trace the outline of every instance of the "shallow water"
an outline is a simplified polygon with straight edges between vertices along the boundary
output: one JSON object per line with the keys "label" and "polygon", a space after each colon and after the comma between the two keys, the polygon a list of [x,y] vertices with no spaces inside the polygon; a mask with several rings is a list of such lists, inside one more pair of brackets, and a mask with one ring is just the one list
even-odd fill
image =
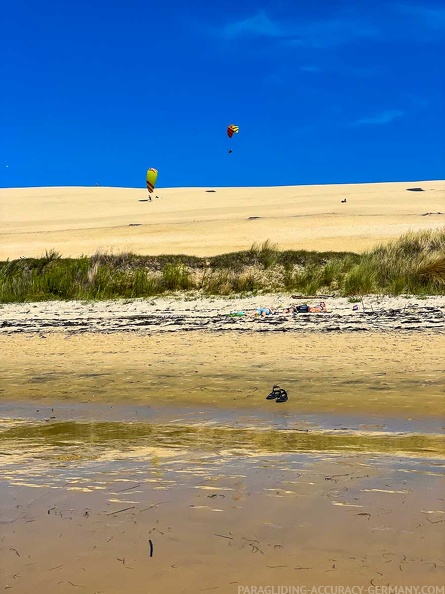
{"label": "shallow water", "polygon": [[356,417],[342,428],[336,415],[311,415],[304,418],[277,411],[272,418],[259,413],[186,408],[156,409],[78,405],[39,407],[16,403],[3,408],[0,429],[0,524],[2,529],[0,584],[15,592],[44,591],[50,594],[74,591],[118,593],[173,592],[193,593],[208,589],[229,594],[238,592],[238,585],[348,585],[442,584],[445,577],[445,546],[443,541],[445,454],[444,438],[437,430],[437,420],[430,420],[429,432],[409,432],[409,422],[380,419],[381,423],[364,423],[365,417]]}
{"label": "shallow water", "polygon": [[286,407],[276,405],[272,402],[267,408],[255,408],[247,409],[214,407],[200,403],[199,408],[194,405],[184,406],[152,406],[116,404],[61,402],[53,401],[51,405],[45,404],[33,405],[29,402],[16,402],[0,403],[0,424],[13,422],[51,422],[56,421],[136,423],[214,426],[253,429],[284,429],[299,430],[380,432],[401,433],[443,434],[445,423],[443,418],[420,415],[413,417],[406,416],[403,411],[399,411],[399,416],[385,416],[373,413],[361,414],[359,410],[347,413],[323,412],[306,413],[290,410]]}
{"label": "shallow water", "polygon": [[41,451],[44,456],[63,456],[74,452],[80,460],[84,456],[98,455],[108,450],[122,451],[141,448],[190,449],[214,452],[220,451],[243,452],[251,454],[302,452],[351,452],[435,456],[445,456],[445,436],[438,434],[407,434],[372,431],[351,431],[346,428],[332,432],[306,429],[261,429],[228,427],[199,424],[189,425],[173,423],[76,422],[72,421],[25,423],[5,420],[0,435],[0,445],[3,456],[14,455],[28,451]]}

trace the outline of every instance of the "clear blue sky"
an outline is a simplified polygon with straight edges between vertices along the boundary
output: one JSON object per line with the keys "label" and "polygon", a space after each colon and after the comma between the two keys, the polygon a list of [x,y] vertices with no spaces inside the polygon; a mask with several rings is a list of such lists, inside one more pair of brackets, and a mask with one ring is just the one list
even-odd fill
{"label": "clear blue sky", "polygon": [[[159,169],[158,186],[256,186],[443,179],[445,163],[445,41],[445,5],[443,0],[319,0],[315,2],[295,0],[167,0],[75,0],[13,0],[3,3],[0,12],[0,187],[87,185],[144,187],[147,167]],[[241,132],[230,141],[225,132],[228,124],[238,124]]]}

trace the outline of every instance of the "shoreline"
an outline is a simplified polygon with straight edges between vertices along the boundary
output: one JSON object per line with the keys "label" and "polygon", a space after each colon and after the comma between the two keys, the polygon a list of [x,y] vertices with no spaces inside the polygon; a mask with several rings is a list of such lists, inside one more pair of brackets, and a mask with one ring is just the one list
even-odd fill
{"label": "shoreline", "polygon": [[76,455],[87,455],[92,445],[102,448],[118,441],[123,449],[142,449],[148,447],[168,452],[180,449],[202,450],[207,452],[222,451],[250,456],[258,455],[319,453],[344,454],[355,453],[430,459],[443,459],[445,455],[445,436],[439,419],[429,418],[404,419],[370,418],[364,415],[297,414],[292,412],[269,414],[264,410],[240,410],[205,407],[189,407],[173,406],[156,408],[133,405],[53,402],[49,405],[36,402],[12,402],[0,404],[0,436],[3,452],[14,442],[15,454],[20,457],[32,450],[52,444],[56,451],[74,439],[76,443]]}
{"label": "shoreline", "polygon": [[350,411],[343,413],[327,411],[312,411],[288,410],[258,406],[217,406],[202,401],[199,405],[199,413],[196,405],[178,402],[166,404],[159,402],[148,405],[135,402],[82,402],[58,400],[11,400],[0,402],[0,418],[4,423],[3,429],[24,424],[59,423],[123,423],[149,425],[166,425],[170,423],[177,426],[202,427],[246,430],[299,431],[303,432],[316,431],[342,435],[353,433],[365,436],[393,434],[401,436],[411,434],[441,435],[443,431],[442,418],[434,415],[417,415],[416,418],[373,414],[371,419],[367,413]]}

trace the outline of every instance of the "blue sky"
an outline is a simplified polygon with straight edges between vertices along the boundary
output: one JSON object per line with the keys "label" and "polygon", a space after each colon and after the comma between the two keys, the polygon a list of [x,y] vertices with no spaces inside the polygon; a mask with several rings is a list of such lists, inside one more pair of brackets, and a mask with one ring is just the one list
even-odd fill
{"label": "blue sky", "polygon": [[[308,3],[297,0],[244,0],[217,2],[206,0],[124,0],[62,2],[58,0],[17,0],[2,4],[0,15],[1,88],[0,99],[0,187],[87,185],[144,187],[147,167],[159,169],[158,186],[261,186],[443,179],[445,162],[445,66],[445,5],[443,1],[323,0]],[[225,132],[229,123],[238,124],[241,132],[230,141]]]}

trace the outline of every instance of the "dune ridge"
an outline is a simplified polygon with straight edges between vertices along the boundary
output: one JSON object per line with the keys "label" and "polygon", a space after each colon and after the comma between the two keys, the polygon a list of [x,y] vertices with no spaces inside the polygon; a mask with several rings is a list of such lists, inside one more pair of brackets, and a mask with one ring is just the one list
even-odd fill
{"label": "dune ridge", "polygon": [[[46,250],[55,250],[65,257],[91,255],[99,251],[114,253],[131,251],[143,255],[180,254],[211,256],[250,248],[252,244],[270,239],[281,249],[299,249],[323,251],[353,251],[359,253],[396,238],[406,232],[442,228],[445,224],[445,181],[413,181],[389,183],[238,188],[159,188],[152,201],[148,203],[146,189],[124,188],[81,187],[18,188],[0,190],[0,260],[42,256]],[[408,191],[419,187],[424,191]]]}

